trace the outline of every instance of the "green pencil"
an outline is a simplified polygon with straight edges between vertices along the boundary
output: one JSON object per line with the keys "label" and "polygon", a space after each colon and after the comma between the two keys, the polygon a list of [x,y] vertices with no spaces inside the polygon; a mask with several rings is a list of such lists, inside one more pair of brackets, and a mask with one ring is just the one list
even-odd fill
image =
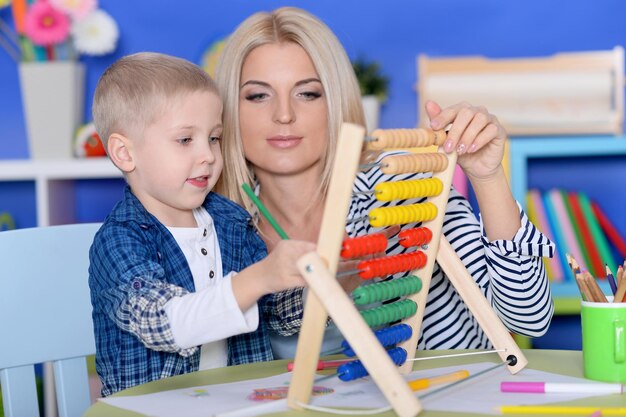
{"label": "green pencil", "polygon": [[248,184],[243,184],[242,187],[248,196],[257,207],[261,213],[266,219],[281,238],[285,240],[290,239],[287,235],[260,200],[254,193]]}

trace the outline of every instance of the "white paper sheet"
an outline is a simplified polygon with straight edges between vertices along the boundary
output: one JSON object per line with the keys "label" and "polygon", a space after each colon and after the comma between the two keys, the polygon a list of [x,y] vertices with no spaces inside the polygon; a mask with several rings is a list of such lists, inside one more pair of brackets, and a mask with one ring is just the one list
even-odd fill
{"label": "white paper sheet", "polygon": [[[291,379],[290,372],[270,377],[224,384],[209,385],[136,396],[118,397],[111,397],[99,400],[108,404],[153,417],[205,417],[239,409],[248,409],[253,406],[267,403],[270,401],[256,401],[249,398],[255,389],[265,388],[286,387]],[[500,393],[500,381],[591,382],[588,380],[529,369],[525,369],[513,376],[503,366],[421,400],[425,409],[436,411],[485,413],[486,414],[499,414],[498,407],[505,405],[528,405],[567,401],[594,396],[594,394],[540,394]],[[373,408],[383,408],[389,405],[376,385],[368,378],[346,383],[334,377],[314,385],[322,387],[321,391],[334,391],[313,397],[311,404],[326,407]],[[437,376],[464,369],[472,375],[493,366],[493,363],[477,363],[466,365],[415,371],[404,377],[407,381],[420,378]],[[278,402],[270,411],[267,405],[245,415],[260,415],[277,411],[286,410],[285,402]],[[418,397],[441,387],[437,385],[431,389],[417,392]]]}

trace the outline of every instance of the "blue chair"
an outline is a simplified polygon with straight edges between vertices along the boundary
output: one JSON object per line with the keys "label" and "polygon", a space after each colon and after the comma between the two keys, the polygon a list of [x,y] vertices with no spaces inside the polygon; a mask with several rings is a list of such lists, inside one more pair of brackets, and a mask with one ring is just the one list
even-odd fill
{"label": "blue chair", "polygon": [[88,252],[94,236],[101,224],[90,223],[22,229],[0,232],[0,379],[5,417],[22,417],[39,416],[34,364],[52,361],[59,417],[71,417],[82,416],[91,403],[89,389],[86,356],[95,354],[95,345],[91,313],[92,309],[88,284]]}

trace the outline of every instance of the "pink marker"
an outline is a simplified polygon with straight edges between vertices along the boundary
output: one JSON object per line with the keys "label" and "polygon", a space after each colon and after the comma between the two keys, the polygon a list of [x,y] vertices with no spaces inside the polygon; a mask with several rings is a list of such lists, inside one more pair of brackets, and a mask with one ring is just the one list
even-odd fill
{"label": "pink marker", "polygon": [[623,384],[615,383],[559,383],[537,382],[501,382],[501,392],[524,393],[584,393],[607,394],[623,394]]}

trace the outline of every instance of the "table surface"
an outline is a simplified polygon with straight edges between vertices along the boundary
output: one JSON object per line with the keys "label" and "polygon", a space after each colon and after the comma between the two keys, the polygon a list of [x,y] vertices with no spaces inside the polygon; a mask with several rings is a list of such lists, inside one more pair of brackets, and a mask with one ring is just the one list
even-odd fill
{"label": "table surface", "polygon": [[[121,396],[145,394],[168,390],[186,388],[211,384],[232,382],[248,379],[265,377],[282,373],[286,371],[287,360],[274,361],[235,366],[197,372],[151,382],[116,393],[114,396]],[[578,351],[533,349],[523,351],[529,361],[528,368],[577,377],[583,377],[582,360],[582,353]],[[416,362],[414,369],[426,369],[480,362],[501,362],[496,353],[492,354],[457,357]],[[611,395],[570,401],[562,404],[579,406],[608,407],[626,407],[626,395]],[[88,409],[84,417],[122,417],[141,416],[141,414],[128,411],[99,402]],[[424,410],[418,416],[423,417],[463,417],[482,416],[483,414],[471,413],[471,409],[466,413],[441,412]],[[329,414],[311,411],[290,411],[272,414],[279,416],[329,416]],[[468,351],[417,351],[417,357],[424,357],[467,352]],[[394,416],[394,412],[380,413],[376,416]],[[541,417],[540,414],[532,417]]]}

